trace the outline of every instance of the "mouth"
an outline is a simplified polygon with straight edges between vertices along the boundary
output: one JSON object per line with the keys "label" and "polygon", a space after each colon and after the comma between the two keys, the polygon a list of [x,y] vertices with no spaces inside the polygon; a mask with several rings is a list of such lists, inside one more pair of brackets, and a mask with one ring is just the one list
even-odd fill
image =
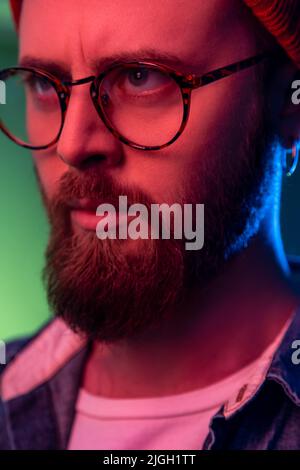
{"label": "mouth", "polygon": [[69,205],[70,207],[70,214],[72,225],[80,228],[86,231],[92,231],[96,232],[97,226],[104,218],[110,228],[118,226],[122,224],[127,224],[129,219],[132,218],[127,216],[127,212],[119,212],[117,206],[111,203],[115,209],[114,211],[106,211],[101,215],[97,215],[96,211],[99,206],[104,203],[98,201],[86,198],[83,198],[72,201]]}
{"label": "mouth", "polygon": [[92,231],[96,231],[97,225],[101,219],[102,218],[98,216],[92,211],[81,209],[74,209],[72,210],[71,211],[71,220],[73,225],[78,226],[83,229],[85,230]]}

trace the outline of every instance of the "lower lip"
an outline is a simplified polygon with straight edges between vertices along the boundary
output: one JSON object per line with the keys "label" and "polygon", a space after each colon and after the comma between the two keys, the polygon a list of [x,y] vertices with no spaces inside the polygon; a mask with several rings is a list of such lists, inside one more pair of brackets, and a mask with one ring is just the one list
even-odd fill
{"label": "lower lip", "polygon": [[72,209],[71,212],[71,217],[72,223],[81,227],[82,229],[92,231],[96,231],[97,225],[103,218],[105,218],[110,227],[124,223],[126,223],[127,217],[127,213],[119,214],[121,213],[114,214],[110,214],[102,216],[95,215],[95,212],[79,209]]}

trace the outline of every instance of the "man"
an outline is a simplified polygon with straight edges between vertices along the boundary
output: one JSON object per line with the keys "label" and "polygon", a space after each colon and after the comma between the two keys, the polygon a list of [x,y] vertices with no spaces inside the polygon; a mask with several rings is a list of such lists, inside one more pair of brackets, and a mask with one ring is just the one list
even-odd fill
{"label": "man", "polygon": [[[8,345],[8,362],[1,375],[0,448],[9,449],[299,449],[300,397],[297,362],[297,341],[300,335],[299,299],[292,286],[289,267],[280,236],[279,217],[281,179],[289,169],[285,156],[292,152],[293,168],[297,160],[300,131],[300,108],[292,103],[291,92],[300,62],[299,7],[296,1],[186,0],[182,1],[96,0],[11,1],[19,36],[19,69],[2,72],[3,81],[25,88],[27,102],[22,123],[28,127],[23,137],[9,127],[4,115],[1,129],[17,143],[32,149],[34,166],[51,227],[44,276],[49,302],[55,317],[34,336]],[[114,205],[120,195],[127,196],[129,204],[141,203],[148,208],[153,204],[204,204],[205,220],[204,246],[197,250],[187,250],[183,239],[98,237],[95,228],[105,215],[95,211],[102,202]],[[122,224],[121,212],[112,226]],[[108,223],[113,212],[111,208],[106,213]]]}

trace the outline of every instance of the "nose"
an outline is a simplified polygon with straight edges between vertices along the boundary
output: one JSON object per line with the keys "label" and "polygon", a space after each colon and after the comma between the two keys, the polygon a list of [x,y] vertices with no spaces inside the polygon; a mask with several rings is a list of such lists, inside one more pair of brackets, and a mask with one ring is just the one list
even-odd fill
{"label": "nose", "polygon": [[99,116],[94,106],[89,93],[89,84],[82,85],[73,87],[67,109],[63,128],[60,137],[56,146],[57,155],[69,166],[79,169],[101,164],[104,167],[112,167],[120,164],[123,157],[123,145],[113,135],[105,125]]}

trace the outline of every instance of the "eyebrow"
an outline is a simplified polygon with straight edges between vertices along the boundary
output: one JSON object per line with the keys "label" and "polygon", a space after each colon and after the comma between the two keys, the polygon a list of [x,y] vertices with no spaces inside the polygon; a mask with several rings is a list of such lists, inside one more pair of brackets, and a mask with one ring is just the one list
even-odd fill
{"label": "eyebrow", "polygon": [[[95,73],[97,75],[110,66],[121,62],[140,61],[153,61],[153,62],[167,65],[171,67],[176,67],[177,70],[184,72],[192,72],[195,67],[195,64],[189,63],[189,61],[170,53],[154,49],[140,49],[140,50],[129,52],[122,52],[92,60],[90,62],[92,69]],[[56,77],[62,80],[68,81],[73,79],[71,73],[63,62],[58,61],[46,60],[42,58],[27,55],[19,59],[19,66],[26,67],[35,67],[47,71]]]}

